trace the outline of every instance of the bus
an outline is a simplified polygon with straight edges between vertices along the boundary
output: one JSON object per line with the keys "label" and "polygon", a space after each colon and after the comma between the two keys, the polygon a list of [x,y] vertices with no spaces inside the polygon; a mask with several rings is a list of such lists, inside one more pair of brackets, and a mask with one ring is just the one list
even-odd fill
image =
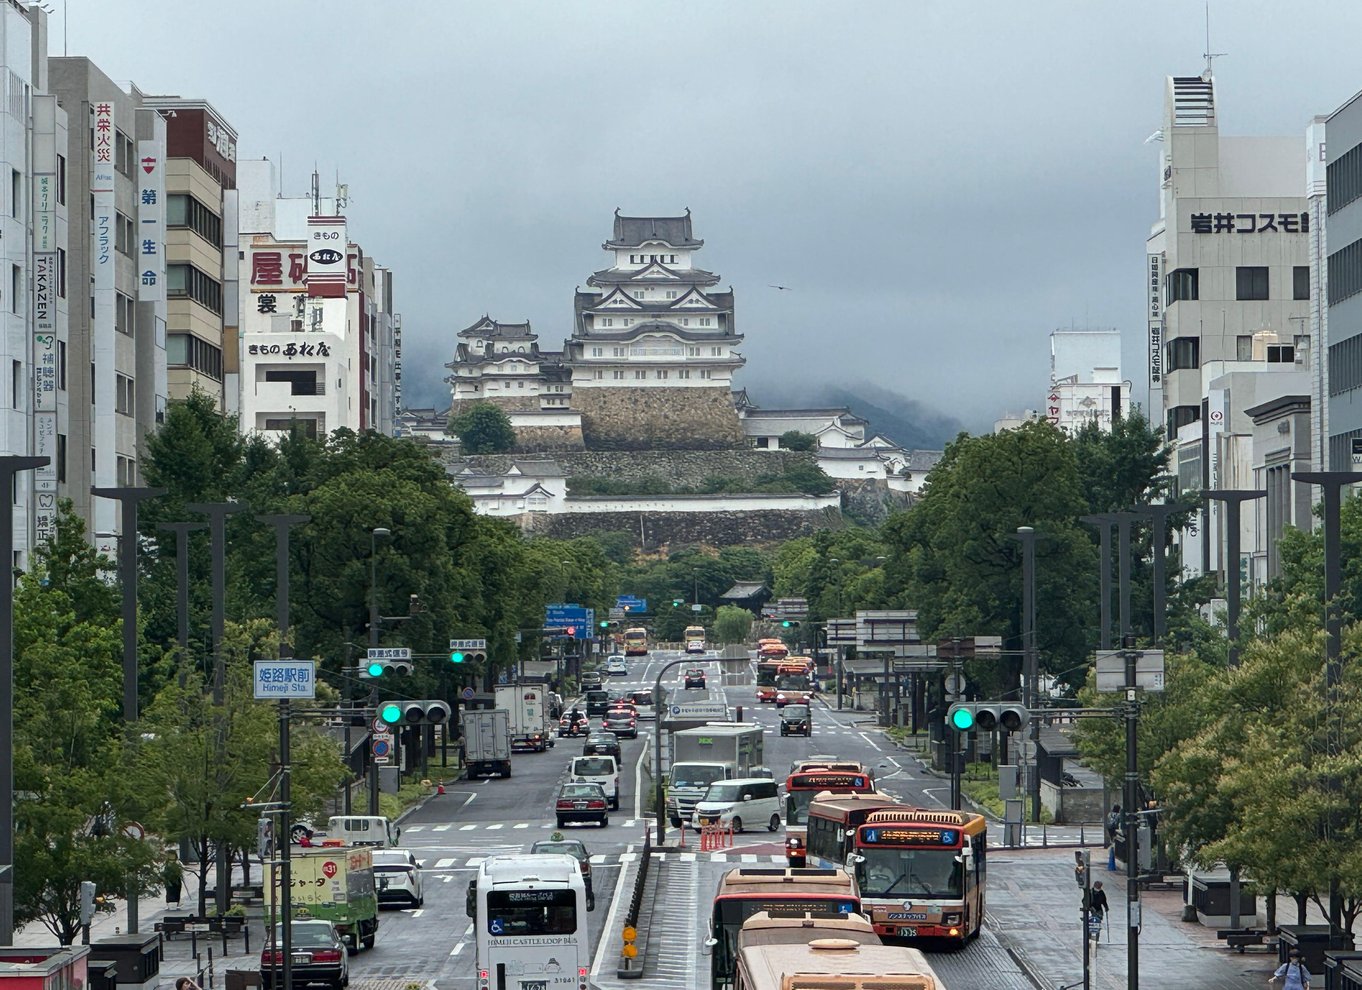
{"label": "bus", "polygon": [[783,641],[777,638],[766,638],[758,640],[757,651],[759,660],[779,660],[787,656],[789,652],[788,648]]}
{"label": "bus", "polygon": [[737,946],[739,951],[750,946],[782,944],[804,944],[813,938],[844,938],[863,944],[883,944],[869,921],[861,915],[838,915],[808,912],[798,915],[773,915],[767,912],[758,912],[744,922],[739,932]]}
{"label": "bus", "polygon": [[827,990],[943,990],[943,986],[926,957],[918,950],[906,947],[865,944],[843,937],[819,937],[796,943],[754,945],[740,950],[736,966],[736,990],[798,990],[811,987]]}
{"label": "bus", "polygon": [[774,701],[778,708],[788,704],[808,704],[813,691],[815,666],[810,658],[793,656],[785,659],[779,666],[776,673],[776,687],[777,691]]}
{"label": "bus", "polygon": [[624,645],[624,652],[626,656],[643,656],[648,654],[647,631],[641,627],[634,627],[625,630],[623,635]]}
{"label": "bus", "polygon": [[706,948],[711,957],[711,990],[728,990],[733,984],[738,934],[745,922],[759,912],[775,915],[803,915],[807,913],[835,915],[853,915],[861,913],[861,902],[854,878],[843,869],[825,869],[739,868],[728,872],[720,880],[714,897]]}
{"label": "bus", "polygon": [[942,939],[960,946],[979,934],[985,910],[987,830],[985,818],[975,813],[903,807],[872,812],[856,830],[849,859],[858,881],[873,925],[882,938],[911,939]]}
{"label": "bus", "polygon": [[861,767],[851,770],[843,769],[835,770],[825,767],[813,767],[790,773],[785,784],[786,851],[790,866],[804,866],[805,844],[810,805],[816,796],[831,798],[838,794],[869,794],[875,791],[873,777]]}
{"label": "bus", "polygon": [[473,921],[474,929],[477,990],[589,990],[590,947],[585,886],[580,866],[574,857],[564,854],[488,856],[479,866],[466,894],[466,913]]}
{"label": "bus", "polygon": [[686,647],[689,648],[692,643],[699,643],[702,648],[705,645],[706,633],[704,626],[700,625],[693,625],[685,627],[683,638]]}
{"label": "bus", "polygon": [[844,869],[848,867],[855,830],[868,819],[870,815],[881,810],[906,807],[889,795],[873,793],[850,793],[830,796],[816,795],[808,808],[805,849],[808,865],[828,869]]}

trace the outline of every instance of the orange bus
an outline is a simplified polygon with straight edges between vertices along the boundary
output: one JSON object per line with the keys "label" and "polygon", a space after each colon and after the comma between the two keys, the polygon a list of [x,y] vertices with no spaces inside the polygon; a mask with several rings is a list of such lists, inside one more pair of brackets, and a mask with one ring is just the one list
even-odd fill
{"label": "orange bus", "polygon": [[816,795],[809,807],[807,819],[805,851],[809,865],[821,868],[849,868],[855,830],[874,813],[882,810],[904,808],[897,800],[888,795],[876,793],[851,793],[839,795]]}
{"label": "orange bus", "polygon": [[793,867],[804,866],[809,809],[815,797],[826,798],[846,794],[874,794],[874,778],[862,768],[852,770],[815,767],[791,773],[785,782],[786,806],[786,849],[789,865]]}
{"label": "orange bus", "polygon": [[757,645],[758,659],[763,661],[768,659],[775,660],[782,659],[788,655],[789,651],[783,641],[777,638],[767,638],[759,640]]}
{"label": "orange bus", "polygon": [[809,704],[813,691],[814,668],[812,659],[806,657],[790,656],[783,661],[776,673],[776,685],[777,691],[774,701],[778,708],[788,704]]}
{"label": "orange bus", "polygon": [[839,935],[830,936],[815,932],[814,936],[801,943],[780,943],[748,946],[741,949],[737,959],[735,990],[802,990],[815,987],[824,990],[944,990],[943,984],[924,955],[914,948],[859,943],[857,940]]}
{"label": "orange bus", "polygon": [[648,654],[647,630],[641,627],[627,628],[623,633],[624,647],[625,656],[642,656]]}
{"label": "orange bus", "polygon": [[883,938],[908,939],[943,939],[961,946],[979,933],[985,912],[987,827],[983,816],[966,812],[897,807],[873,812],[856,828],[848,861],[859,882],[867,911],[878,934]]}

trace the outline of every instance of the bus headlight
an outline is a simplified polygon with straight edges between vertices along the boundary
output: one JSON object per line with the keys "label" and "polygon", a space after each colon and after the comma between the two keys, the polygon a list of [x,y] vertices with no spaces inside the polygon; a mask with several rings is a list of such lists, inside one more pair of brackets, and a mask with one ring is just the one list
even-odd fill
{"label": "bus headlight", "polygon": [[951,927],[948,931],[948,935],[951,937],[959,937],[960,933],[959,929],[955,927]]}

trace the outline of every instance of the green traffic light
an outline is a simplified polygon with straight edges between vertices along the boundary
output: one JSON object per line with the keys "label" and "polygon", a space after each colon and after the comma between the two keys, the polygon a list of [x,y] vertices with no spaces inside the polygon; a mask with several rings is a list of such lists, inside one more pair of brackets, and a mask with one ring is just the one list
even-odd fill
{"label": "green traffic light", "polygon": [[383,673],[386,667],[380,662],[372,662],[368,664],[367,672],[370,677],[380,677]]}
{"label": "green traffic light", "polygon": [[609,627],[609,620],[603,620],[598,623],[600,628],[604,629]]}
{"label": "green traffic light", "polygon": [[463,663],[465,658],[465,654],[458,651],[453,651],[450,656],[451,662],[456,664]]}
{"label": "green traffic light", "polygon": [[967,708],[957,708],[951,712],[950,717],[953,728],[959,731],[971,731],[975,726],[975,715],[973,711]]}
{"label": "green traffic light", "polygon": [[788,628],[791,626],[791,622],[789,620],[782,621],[782,628]]}
{"label": "green traffic light", "polygon": [[382,720],[390,725],[394,725],[400,722],[402,715],[402,710],[400,706],[396,704],[389,703],[384,705],[381,709],[380,716]]}

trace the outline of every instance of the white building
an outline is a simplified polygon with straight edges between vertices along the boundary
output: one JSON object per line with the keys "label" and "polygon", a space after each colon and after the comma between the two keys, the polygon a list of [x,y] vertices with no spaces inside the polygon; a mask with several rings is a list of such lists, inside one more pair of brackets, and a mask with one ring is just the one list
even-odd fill
{"label": "white building", "polygon": [[[1159,175],[1159,217],[1148,236],[1145,287],[1149,309],[1150,420],[1160,417],[1175,445],[1175,468],[1181,490],[1199,491],[1222,486],[1213,475],[1239,474],[1248,464],[1232,470],[1225,435],[1248,436],[1253,428],[1246,411],[1279,395],[1303,392],[1294,373],[1309,366],[1310,255],[1311,217],[1305,196],[1306,154],[1300,138],[1226,137],[1219,130],[1214,82],[1209,75],[1170,78],[1166,81]],[[1184,551],[1184,564],[1192,575],[1220,566],[1214,554],[1217,538]],[[1197,532],[1219,535],[1218,506],[1211,506]],[[1244,374],[1286,374],[1285,378],[1248,387]],[[1236,384],[1219,395],[1226,375]]]}
{"label": "white building", "polygon": [[501,323],[485,315],[459,333],[454,359],[446,365],[453,372],[445,379],[451,386],[452,412],[457,413],[468,403],[486,401],[499,405],[504,411],[567,410],[571,403],[571,371],[563,367],[563,353],[559,351],[541,351],[536,334],[529,323]]}
{"label": "white building", "polygon": [[336,198],[315,196],[288,198],[279,195],[276,167],[265,158],[237,163],[240,244],[244,257],[239,293],[240,420],[243,431],[283,432],[296,423],[309,435],[322,436],[338,428],[393,434],[396,424],[396,389],[401,377],[396,351],[401,321],[392,310],[391,272],[375,265],[349,237],[341,187]]}
{"label": "white building", "polygon": [[1047,421],[1072,434],[1088,423],[1095,423],[1105,430],[1110,430],[1114,422],[1129,414],[1131,382],[1123,379],[1120,360],[1121,336],[1118,330],[1055,330],[1050,333],[1051,374],[1049,391],[1046,396]]}

